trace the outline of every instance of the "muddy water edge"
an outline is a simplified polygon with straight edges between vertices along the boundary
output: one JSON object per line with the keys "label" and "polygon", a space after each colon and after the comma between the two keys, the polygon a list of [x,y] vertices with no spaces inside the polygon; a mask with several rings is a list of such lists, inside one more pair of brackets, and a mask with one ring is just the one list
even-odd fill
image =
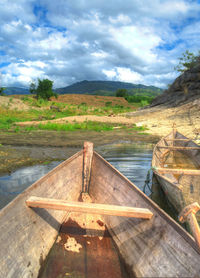
{"label": "muddy water edge", "polygon": [[36,131],[20,133],[12,132],[0,132],[0,175],[11,172],[14,170],[23,166],[38,164],[48,161],[59,160],[65,160],[78,150],[80,150],[83,146],[84,141],[89,141],[93,142],[95,147],[101,146],[118,142],[128,142],[138,144],[138,145],[142,144],[154,145],[159,139],[159,137],[128,130],[124,129],[118,129],[104,132],[86,131],[83,130],[70,132],[42,131]]}

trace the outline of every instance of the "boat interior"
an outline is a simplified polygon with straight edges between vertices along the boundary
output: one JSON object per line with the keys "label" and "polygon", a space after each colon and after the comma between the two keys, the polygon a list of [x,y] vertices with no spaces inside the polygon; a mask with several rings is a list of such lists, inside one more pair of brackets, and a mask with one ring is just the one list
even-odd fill
{"label": "boat interior", "polygon": [[[192,236],[190,235],[132,183],[97,153],[93,151],[93,144],[85,144],[84,149],[67,160],[36,182],[0,211],[0,256],[1,260],[0,277],[50,277],[155,277],[176,277],[193,277],[200,273],[199,259],[200,255],[200,250]],[[133,216],[121,214],[121,206],[135,210]],[[78,204],[74,210],[65,207],[70,204],[74,207]],[[87,212],[79,211],[86,207],[91,209]],[[35,201],[40,197],[40,205]]]}

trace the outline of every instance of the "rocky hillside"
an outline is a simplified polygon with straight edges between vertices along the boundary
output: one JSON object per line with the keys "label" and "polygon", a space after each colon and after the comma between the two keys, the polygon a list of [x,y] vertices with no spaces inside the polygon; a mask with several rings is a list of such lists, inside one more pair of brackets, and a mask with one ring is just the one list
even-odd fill
{"label": "rocky hillside", "polygon": [[192,69],[185,72],[177,78],[175,80],[168,90],[165,90],[164,93],[154,99],[150,107],[160,105],[165,105],[169,107],[174,107],[187,103],[194,101],[196,99],[200,98],[200,64],[199,64],[193,68]]}

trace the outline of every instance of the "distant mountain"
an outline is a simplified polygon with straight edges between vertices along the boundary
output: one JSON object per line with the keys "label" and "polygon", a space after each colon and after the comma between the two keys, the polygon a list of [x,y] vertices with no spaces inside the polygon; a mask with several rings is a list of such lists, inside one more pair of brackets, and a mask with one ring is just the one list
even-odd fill
{"label": "distant mountain", "polygon": [[[130,92],[138,91],[139,93],[140,89],[142,92],[143,90],[148,91],[155,92],[155,95],[161,94],[163,91],[162,89],[152,86],[147,86],[140,84],[135,84],[116,81],[91,81],[83,80],[85,81],[78,82],[66,87],[56,89],[55,91],[60,94],[82,94],[103,95],[114,95],[115,91],[118,89],[126,89]],[[134,90],[137,89],[139,90]]]}
{"label": "distant mountain", "polygon": [[19,95],[23,95],[30,94],[30,93],[28,88],[12,87],[6,87],[4,91],[3,92],[7,95],[16,95],[14,94]]}
{"label": "distant mountain", "polygon": [[[135,84],[123,82],[115,81],[91,81],[83,80],[85,81],[78,82],[66,87],[62,88],[58,88],[54,90],[56,93],[61,94],[81,94],[102,95],[111,95],[109,96],[115,95],[116,90],[119,89],[127,89],[127,90],[130,95],[144,93],[148,95],[155,96],[160,95],[163,91],[163,90],[157,87],[152,86],[148,86],[140,84]],[[23,95],[30,94],[29,90],[28,88],[10,87],[6,87],[7,88],[3,92],[7,95]]]}

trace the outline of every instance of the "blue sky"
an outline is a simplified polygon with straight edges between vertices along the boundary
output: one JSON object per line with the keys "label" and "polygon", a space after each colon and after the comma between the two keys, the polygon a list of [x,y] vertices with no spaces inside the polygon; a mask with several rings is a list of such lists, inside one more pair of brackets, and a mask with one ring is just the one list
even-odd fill
{"label": "blue sky", "polygon": [[44,78],[48,78],[54,81],[54,87],[63,87],[84,80],[109,80],[129,82],[139,84],[152,85],[164,88],[176,78],[178,74],[173,68],[178,64],[178,59],[186,49],[197,54],[200,43],[200,1],[168,0],[62,0],[57,1],[47,0],[36,1],[32,0],[0,0],[0,86],[15,86],[28,87],[31,81]]}

